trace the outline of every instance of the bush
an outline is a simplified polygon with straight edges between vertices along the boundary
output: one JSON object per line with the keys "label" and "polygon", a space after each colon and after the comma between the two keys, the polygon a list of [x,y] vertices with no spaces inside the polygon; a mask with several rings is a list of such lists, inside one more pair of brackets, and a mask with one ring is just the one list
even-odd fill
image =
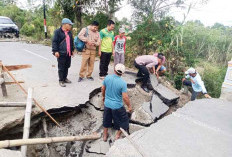
{"label": "bush", "polygon": [[32,36],[34,34],[35,30],[35,29],[33,24],[25,23],[21,29],[20,33],[21,31],[21,34],[28,36]]}
{"label": "bush", "polygon": [[222,66],[213,64],[211,63],[203,63],[203,65],[199,65],[199,66],[203,66],[204,69],[203,72],[200,72],[201,74],[202,79],[204,82],[206,88],[209,94],[213,97],[218,98],[220,97],[222,84],[224,81],[225,76],[227,68],[227,67]]}

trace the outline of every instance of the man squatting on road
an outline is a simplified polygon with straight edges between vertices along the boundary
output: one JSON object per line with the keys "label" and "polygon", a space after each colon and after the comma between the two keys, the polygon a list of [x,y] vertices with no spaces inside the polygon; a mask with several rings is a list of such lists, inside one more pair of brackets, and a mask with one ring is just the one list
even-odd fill
{"label": "man squatting on road", "polygon": [[144,56],[139,56],[135,59],[134,64],[137,69],[138,69],[137,77],[141,77],[142,79],[142,83],[141,87],[144,91],[149,92],[149,90],[152,90],[153,88],[150,83],[150,69],[152,69],[151,71],[155,74],[157,73],[155,67],[157,65],[161,64],[163,60],[163,55],[157,55],[159,56],[151,55],[142,55]]}
{"label": "man squatting on road", "polygon": [[[182,79],[183,85],[186,86],[190,86],[194,89],[193,90],[191,98],[191,101],[193,101],[197,98],[198,94],[200,94],[202,92],[206,98],[211,98],[211,96],[207,94],[207,91],[204,85],[204,82],[202,80],[200,75],[196,71],[194,68],[190,68],[184,73],[186,74],[185,78]],[[191,80],[186,80],[189,79]]]}
{"label": "man squatting on road", "polygon": [[62,25],[59,29],[55,30],[54,35],[52,42],[52,51],[54,56],[57,57],[58,65],[58,71],[59,79],[59,83],[61,87],[65,87],[66,86],[65,83],[71,83],[71,81],[67,79],[68,71],[71,65],[71,56],[73,56],[74,47],[73,42],[73,37],[71,31],[72,26],[73,24],[70,19],[64,18],[62,21]]}
{"label": "man squatting on road", "polygon": [[112,128],[112,121],[113,119],[115,129],[118,130],[115,137],[115,140],[119,139],[121,134],[120,128],[122,128],[127,131],[128,131],[129,127],[129,118],[127,113],[126,110],[123,105],[123,100],[128,107],[129,112],[133,111],[132,110],[129,98],[127,92],[127,84],[121,77],[121,76],[125,71],[125,66],[122,64],[117,64],[115,67],[115,71],[114,69],[115,74],[106,76],[103,82],[102,90],[102,94],[104,103],[103,126],[104,127],[103,138],[104,141],[107,141],[108,135],[108,128]]}

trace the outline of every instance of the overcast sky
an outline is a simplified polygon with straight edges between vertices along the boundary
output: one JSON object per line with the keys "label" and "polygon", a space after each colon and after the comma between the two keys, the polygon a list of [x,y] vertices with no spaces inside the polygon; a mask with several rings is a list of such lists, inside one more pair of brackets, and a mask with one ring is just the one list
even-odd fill
{"label": "overcast sky", "polygon": [[[205,5],[197,6],[197,8],[191,10],[189,15],[187,16],[187,20],[200,20],[204,25],[208,26],[212,26],[215,22],[221,23],[227,26],[232,26],[232,0],[209,0],[207,4]],[[133,11],[132,7],[128,5],[124,2],[124,6],[121,10],[116,13],[116,17],[119,19],[121,19],[124,17],[130,18]],[[182,21],[184,16],[183,17],[183,13],[186,13],[186,10],[173,10],[171,13],[171,15],[175,17],[178,21]]]}
{"label": "overcast sky", "polygon": [[[191,10],[189,16],[188,14],[187,20],[200,20],[204,25],[208,26],[212,26],[215,22],[221,23],[227,26],[232,26],[232,0],[209,0],[207,4],[205,5],[197,6],[197,8]],[[121,19],[124,17],[130,19],[133,11],[132,7],[125,2],[128,0],[126,0],[123,2],[123,6],[121,10],[120,10],[116,13],[116,17],[119,19]],[[178,10],[174,9],[170,14],[175,17],[178,21],[182,21],[184,16],[183,17],[183,13],[186,13],[186,10]],[[18,2],[20,2],[25,5],[25,2],[28,0],[18,0]],[[42,3],[42,0],[39,1]]]}

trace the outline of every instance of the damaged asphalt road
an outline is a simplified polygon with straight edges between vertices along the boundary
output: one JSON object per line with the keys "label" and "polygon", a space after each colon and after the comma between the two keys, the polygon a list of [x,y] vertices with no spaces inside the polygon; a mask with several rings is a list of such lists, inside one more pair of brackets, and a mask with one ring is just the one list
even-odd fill
{"label": "damaged asphalt road", "polygon": [[[64,126],[67,127],[65,132],[57,130],[57,127],[48,120],[50,136],[58,136],[67,135],[69,129],[74,130],[72,134],[83,133],[88,133],[93,132],[93,130],[101,131],[102,119],[102,110],[103,105],[101,99],[100,89],[102,82],[98,77],[98,72],[99,62],[95,61],[95,67],[93,75],[96,81],[89,81],[85,80],[79,84],[77,81],[79,70],[81,63],[81,56],[75,56],[72,60],[72,65],[70,69],[68,78],[72,81],[72,84],[68,84],[66,88],[61,88],[58,84],[57,63],[56,59],[51,53],[51,48],[46,46],[34,44],[29,44],[17,42],[0,42],[0,47],[1,51],[0,58],[3,61],[4,65],[31,64],[32,68],[13,72],[13,73],[17,79],[25,81],[23,85],[26,89],[31,86],[34,90],[33,95],[36,100]],[[152,93],[148,94],[143,91],[139,86],[134,85],[135,76],[126,73],[123,78],[128,84],[128,90],[134,112],[132,113],[130,123],[131,133],[148,126],[155,122],[160,116],[167,112],[168,108],[156,95],[152,97]],[[2,133],[1,139],[3,140],[10,135],[12,139],[20,138],[22,129],[22,125],[24,114],[24,109],[12,108],[11,109],[5,108],[0,111],[0,129]],[[106,149],[103,143],[102,148],[94,147],[91,142],[84,143],[78,142],[73,145],[60,144],[54,144],[51,150],[49,152],[56,153],[51,156],[69,156],[72,154],[82,156],[88,156],[92,153],[100,155],[104,155],[108,150],[112,143],[113,139],[108,142],[111,143]],[[32,122],[32,133],[31,137],[43,137],[44,135],[43,130],[39,127],[44,116],[38,108],[34,108]],[[15,84],[10,86],[7,86],[8,94],[7,98],[0,97],[0,101],[25,101],[26,98]],[[160,112],[150,110],[150,112],[145,111],[149,105],[150,107],[152,99],[157,100],[161,108]],[[41,153],[40,156],[47,156],[46,152],[41,151],[41,147],[31,149]],[[69,122],[74,118],[80,116],[82,117],[75,120],[75,125],[70,126]],[[112,66],[110,66],[109,74],[113,74]],[[178,96],[175,101],[171,100],[174,104],[178,99]],[[80,147],[79,151],[73,148]],[[56,132],[62,132],[62,134],[56,134]],[[112,137],[114,136],[114,132],[111,133]],[[157,107],[153,105],[154,109]],[[82,124],[83,121],[87,121]]]}

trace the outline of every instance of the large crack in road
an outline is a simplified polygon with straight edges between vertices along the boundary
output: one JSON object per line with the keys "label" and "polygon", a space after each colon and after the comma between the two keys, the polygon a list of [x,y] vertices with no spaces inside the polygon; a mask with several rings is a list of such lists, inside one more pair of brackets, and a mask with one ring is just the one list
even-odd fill
{"label": "large crack in road", "polygon": [[[84,104],[80,104],[74,107],[70,107],[54,108],[47,111],[59,121],[61,126],[60,128],[55,125],[46,117],[44,113],[33,116],[32,121],[31,129],[30,138],[42,138],[47,137],[72,136],[84,134],[89,134],[95,132],[102,133],[103,128],[102,125],[103,112],[104,106],[102,101],[101,92],[101,88],[97,88],[89,94],[89,100]],[[104,156],[108,152],[109,148],[113,145],[115,132],[113,129],[109,133],[109,137],[107,142],[103,142],[102,138],[98,140],[94,141],[89,141],[85,142],[81,141],[60,143],[55,143],[47,145],[32,145],[28,146],[28,156],[33,157],[41,156],[44,157],[50,156],[51,157],[76,157],[80,156],[87,157],[93,157]],[[144,92],[138,85],[132,84],[128,84],[128,92],[134,112],[132,113],[130,121],[130,133],[132,133],[149,126],[155,122],[164,115],[168,112],[169,108],[159,96],[152,92],[148,93]],[[13,139],[22,138],[23,124],[22,120],[17,126],[0,131],[0,140]],[[41,122],[45,120],[46,122],[47,134],[44,128],[44,123]],[[176,100],[173,100],[173,106],[176,102]],[[19,149],[18,147],[13,149]]]}

